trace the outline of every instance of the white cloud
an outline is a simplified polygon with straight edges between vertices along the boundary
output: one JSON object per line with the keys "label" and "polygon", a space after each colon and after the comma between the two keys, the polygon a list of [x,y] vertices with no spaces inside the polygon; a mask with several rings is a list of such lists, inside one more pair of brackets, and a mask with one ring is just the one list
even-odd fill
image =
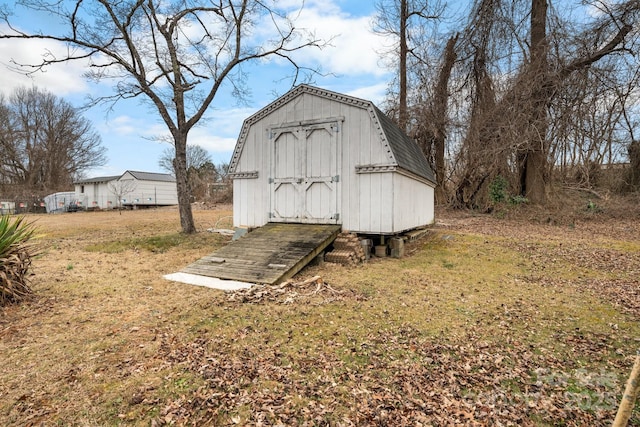
{"label": "white cloud", "polygon": [[134,117],[121,115],[111,119],[107,122],[104,131],[114,132],[121,135],[130,135],[135,134],[138,130]]}
{"label": "white cloud", "polygon": [[207,129],[194,129],[189,136],[189,145],[197,145],[211,152],[220,153],[229,153],[233,151],[237,138],[223,137],[209,133]]}
{"label": "white cloud", "polygon": [[[189,133],[188,141],[189,145],[198,145],[211,152],[224,153],[233,151],[239,133],[244,120],[256,111],[255,109],[240,108],[225,110],[213,110],[195,127]],[[164,148],[169,145],[162,144],[162,140],[169,140],[169,132],[163,123],[151,123],[143,118],[126,115],[120,115],[109,120],[99,127],[103,135],[113,139],[110,135],[114,135],[134,141],[137,139],[157,142]]]}
{"label": "white cloud", "polygon": [[[380,66],[378,52],[385,43],[385,39],[371,31],[371,22],[372,16],[354,16],[341,10],[334,2],[318,1],[308,1],[302,10],[292,5],[289,9],[295,28],[314,34],[316,38],[330,42],[330,46],[321,49],[307,48],[291,54],[299,64],[310,67],[320,66],[323,72],[346,76],[368,75],[381,76],[389,71]],[[267,40],[271,34],[272,29],[270,25],[265,25],[257,30],[255,43],[259,43],[258,39]],[[279,7],[284,6],[279,3]]]}
{"label": "white cloud", "polygon": [[[15,39],[11,40],[3,39],[0,43],[0,79],[3,83],[0,87],[0,91],[8,95],[16,88],[22,86],[35,86],[46,89],[59,96],[64,96],[76,93],[82,93],[87,91],[87,84],[82,75],[86,70],[86,63],[76,61],[48,66],[44,71],[37,71],[28,76],[23,73],[12,70],[18,68],[15,64],[36,64],[41,63],[44,55],[49,52],[59,57],[65,54],[66,48],[62,43],[46,40],[21,40]],[[28,71],[24,67],[22,71]]]}
{"label": "white cloud", "polygon": [[198,145],[211,152],[226,154],[230,154],[234,148],[244,120],[255,112],[255,109],[247,108],[234,108],[236,109],[220,110],[212,109],[200,125],[190,131],[188,143],[191,145]]}
{"label": "white cloud", "polygon": [[370,101],[377,105],[384,101],[387,94],[388,84],[384,82],[368,86],[361,87],[351,91],[348,91],[347,94],[355,97]]}

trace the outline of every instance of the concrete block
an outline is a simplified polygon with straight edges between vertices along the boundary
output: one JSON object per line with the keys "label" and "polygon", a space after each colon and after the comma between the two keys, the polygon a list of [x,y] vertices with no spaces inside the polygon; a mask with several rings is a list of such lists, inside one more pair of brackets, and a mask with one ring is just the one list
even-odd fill
{"label": "concrete block", "polygon": [[400,258],[404,256],[405,251],[404,242],[403,238],[399,237],[393,237],[395,238],[391,238],[389,243],[391,256],[395,258]]}

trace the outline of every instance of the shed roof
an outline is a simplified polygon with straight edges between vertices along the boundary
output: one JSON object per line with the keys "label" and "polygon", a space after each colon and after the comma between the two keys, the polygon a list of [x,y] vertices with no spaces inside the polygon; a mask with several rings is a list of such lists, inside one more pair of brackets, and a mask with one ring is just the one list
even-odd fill
{"label": "shed roof", "polygon": [[385,114],[371,103],[375,111],[377,118],[391,148],[396,161],[399,167],[413,173],[434,183],[435,183],[435,175],[426,157],[416,142],[404,132]]}
{"label": "shed roof", "polygon": [[115,176],[105,176],[90,178],[77,180],[73,183],[75,184],[87,184],[92,183],[109,182],[117,179],[122,175],[119,175]]}
{"label": "shed roof", "polygon": [[173,182],[177,181],[174,176],[170,174],[160,173],[145,172],[135,171],[126,171],[123,175],[127,173],[127,172],[131,174],[136,180],[152,181]]}
{"label": "shed roof", "polygon": [[119,179],[123,176],[128,173],[132,175],[136,180],[145,181],[175,182],[176,180],[174,176],[170,174],[148,172],[134,171],[127,170],[123,174],[114,176],[104,176],[78,180],[73,183],[76,184],[88,184],[95,183],[108,182],[113,181]]}
{"label": "shed roof", "polygon": [[395,123],[370,101],[347,95],[315,87],[305,84],[301,84],[252,115],[244,121],[230,164],[230,172],[235,172],[249,129],[252,125],[273,111],[302,94],[309,93],[313,95],[362,108],[368,111],[373,120],[377,121],[380,129],[383,142],[389,146],[396,166],[431,182],[435,184],[435,177],[432,169],[427,159],[420,149],[417,143],[398,127]]}

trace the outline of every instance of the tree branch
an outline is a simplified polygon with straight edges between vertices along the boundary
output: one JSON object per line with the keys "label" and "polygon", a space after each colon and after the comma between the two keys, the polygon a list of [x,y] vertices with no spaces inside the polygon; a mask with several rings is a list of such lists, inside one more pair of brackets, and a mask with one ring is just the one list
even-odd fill
{"label": "tree branch", "polygon": [[573,72],[590,66],[605,56],[620,50],[617,46],[623,42],[627,34],[631,32],[632,26],[626,23],[618,32],[613,39],[600,49],[587,57],[577,59],[568,65],[562,68],[559,73],[559,77],[562,79],[566,77]]}

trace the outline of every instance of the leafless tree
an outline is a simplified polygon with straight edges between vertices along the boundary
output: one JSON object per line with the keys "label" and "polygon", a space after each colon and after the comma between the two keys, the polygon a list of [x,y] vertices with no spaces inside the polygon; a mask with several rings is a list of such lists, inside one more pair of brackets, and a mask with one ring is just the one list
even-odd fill
{"label": "leafless tree", "polygon": [[412,129],[411,134],[419,144],[422,150],[433,165],[436,179],[436,186],[435,193],[436,203],[445,204],[448,198],[446,192],[446,178],[447,172],[445,162],[447,131],[448,124],[449,84],[451,74],[457,58],[456,44],[459,37],[459,32],[449,38],[442,54],[442,60],[435,81],[428,80],[432,73],[428,72],[420,78],[422,85],[419,90],[430,95],[422,99],[418,99],[413,109],[415,116],[414,120],[415,124]]}
{"label": "leafless tree", "polygon": [[[186,154],[188,183],[192,197],[196,200],[203,200],[208,194],[208,190],[209,186],[219,180],[218,166],[214,165],[210,155],[205,149],[198,145],[187,145]],[[175,148],[171,147],[164,150],[159,160],[159,166],[163,169],[170,173],[175,174],[174,164],[175,154]]]}
{"label": "leafless tree", "polygon": [[408,86],[410,63],[424,63],[421,48],[425,48],[425,33],[427,26],[424,21],[434,21],[440,18],[444,8],[439,1],[415,0],[379,0],[376,4],[377,14],[373,26],[374,31],[385,36],[390,36],[398,42],[389,51],[383,53],[398,70],[398,108],[397,121],[400,128],[407,131],[410,119],[409,114],[408,99],[410,90]]}
{"label": "leafless tree", "polygon": [[[21,0],[21,5],[31,12],[44,12],[57,23],[51,28],[61,28],[60,33],[25,32],[12,24],[9,13],[5,11],[2,16],[9,29],[0,38],[9,39],[45,39],[64,43],[69,46],[68,54],[60,58],[46,54],[40,64],[31,64],[30,70],[38,70],[50,65],[71,60],[91,60],[91,66],[86,76],[97,81],[111,80],[116,82],[111,96],[94,100],[98,102],[111,102],[141,96],[148,100],[157,111],[171,134],[176,153],[175,166],[181,226],[184,233],[196,232],[190,203],[191,199],[188,187],[186,152],[188,133],[201,119],[225,82],[234,87],[238,95],[244,94],[242,64],[271,57],[277,57],[289,62],[294,70],[293,82],[306,70],[299,66],[291,54],[306,47],[322,47],[323,43],[312,35],[295,27],[293,22],[273,3],[256,0],[217,0],[209,2],[190,0],[127,0],[116,2],[105,0],[80,0],[65,2],[54,0]],[[257,28],[270,35],[258,43],[252,44],[253,31]]]}
{"label": "leafless tree", "polygon": [[116,180],[108,183],[107,187],[110,193],[113,194],[116,199],[117,208],[121,211],[123,205],[123,201],[125,197],[135,191],[137,185],[135,180]]}
{"label": "leafless tree", "polygon": [[0,174],[4,183],[21,187],[26,191],[41,193],[49,191],[61,191],[69,188],[76,177],[85,170],[105,163],[105,151],[98,134],[94,131],[90,122],[82,117],[79,111],[62,99],[48,92],[34,88],[17,88],[5,103],[0,97]]}
{"label": "leafless tree", "polygon": [[[194,169],[199,169],[208,163],[213,163],[209,152],[199,145],[187,145],[186,150],[186,158],[187,170]],[[175,147],[169,147],[163,151],[158,162],[159,166],[164,170],[175,175],[174,161],[175,159]]]}
{"label": "leafless tree", "polygon": [[[510,181],[515,191],[535,203],[545,203],[558,140],[553,139],[560,116],[551,116],[555,112],[567,112],[561,97],[579,73],[588,71],[608,58],[617,59],[613,72],[618,72],[621,58],[637,40],[638,13],[640,6],[637,1],[621,2],[609,7],[607,2],[591,2],[604,8],[599,16],[579,27],[561,18],[558,10],[550,9],[547,0],[478,0],[464,40],[467,51],[474,51],[474,55],[465,55],[470,78],[465,80],[466,93],[475,94],[469,108],[468,128],[458,155],[459,170],[455,198],[458,205],[476,206],[484,188],[496,175],[505,173],[513,177]],[[582,44],[570,43],[566,35],[572,29],[576,40],[583,40]],[[479,12],[495,17],[491,20],[477,19]],[[598,96],[594,96],[593,88],[588,87],[592,103],[597,103]],[[596,111],[602,112],[602,105],[592,104]],[[607,94],[615,93],[615,86],[608,89]],[[479,43],[484,38],[488,44]]]}

